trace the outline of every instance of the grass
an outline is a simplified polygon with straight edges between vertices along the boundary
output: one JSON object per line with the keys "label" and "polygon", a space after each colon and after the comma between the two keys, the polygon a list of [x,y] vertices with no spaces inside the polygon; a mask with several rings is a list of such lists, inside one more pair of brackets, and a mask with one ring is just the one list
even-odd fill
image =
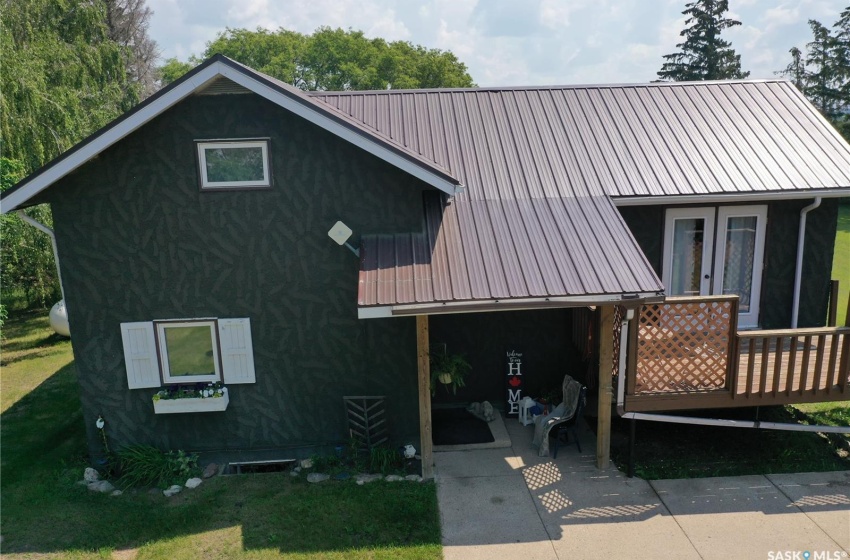
{"label": "grass", "polygon": [[[813,433],[675,424],[639,421],[637,425],[635,475],[650,480],[799,472],[821,472],[850,469],[850,460],[846,451],[819,434]],[[759,419],[765,421],[792,423],[798,422],[797,415],[790,408],[778,407],[727,409],[694,412],[694,416],[747,420]],[[628,421],[617,419],[613,423],[612,446],[612,458],[621,470],[626,470],[628,459]],[[847,403],[829,403],[821,406],[835,414],[847,426]]]}
{"label": "grass", "polygon": [[2,546],[4,558],[50,558],[87,559],[113,558],[178,559],[187,558],[316,559],[369,558],[435,559],[441,557],[439,522],[434,484],[376,482],[359,487],[352,481],[329,481],[316,486],[283,472],[215,478],[168,500],[160,494],[134,490],[117,497],[92,493],[76,483],[86,465],[85,436],[69,342],[51,334],[45,312],[13,315],[3,332],[2,413],[0,420],[2,443]]}
{"label": "grass", "polygon": [[839,280],[837,324],[845,324],[842,320],[847,309],[848,299],[850,295],[850,201],[845,199],[839,206],[838,222],[831,279]]}

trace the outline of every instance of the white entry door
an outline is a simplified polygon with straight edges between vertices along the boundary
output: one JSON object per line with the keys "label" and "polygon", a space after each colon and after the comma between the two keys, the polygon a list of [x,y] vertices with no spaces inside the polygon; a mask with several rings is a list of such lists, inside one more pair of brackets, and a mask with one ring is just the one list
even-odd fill
{"label": "white entry door", "polygon": [[667,210],[665,230],[663,273],[663,281],[669,295],[686,295],[693,296],[710,294],[711,286],[712,249],[714,234],[715,212],[714,208],[681,208]]}
{"label": "white entry door", "polygon": [[758,327],[758,319],[767,209],[764,205],[711,208],[684,208],[668,209],[666,214],[662,279],[669,295],[721,295],[736,294],[740,296],[738,325],[742,328]]}
{"label": "white entry door", "polygon": [[713,293],[720,295],[735,294],[740,295],[738,325],[744,328],[758,326],[761,281],[762,276],[767,207],[763,205],[747,206],[721,207],[718,211],[717,237],[714,268],[715,272]]}

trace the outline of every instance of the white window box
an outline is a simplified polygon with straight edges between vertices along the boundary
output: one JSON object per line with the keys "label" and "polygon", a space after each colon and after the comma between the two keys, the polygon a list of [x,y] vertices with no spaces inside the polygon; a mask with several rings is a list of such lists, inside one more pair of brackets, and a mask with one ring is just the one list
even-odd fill
{"label": "white window box", "polygon": [[153,401],[155,414],[189,413],[200,412],[217,412],[226,410],[229,403],[229,396],[226,391],[222,397],[194,398],[161,399]]}

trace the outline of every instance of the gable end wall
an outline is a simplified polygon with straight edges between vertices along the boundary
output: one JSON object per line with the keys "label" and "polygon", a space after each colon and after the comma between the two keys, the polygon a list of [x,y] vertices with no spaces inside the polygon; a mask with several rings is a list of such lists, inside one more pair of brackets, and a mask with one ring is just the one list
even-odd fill
{"label": "gable end wall", "polygon": [[[348,441],[342,399],[343,395],[387,395],[390,430],[397,441],[418,437],[415,331],[414,318],[359,321],[356,309],[359,259],[327,237],[327,230],[341,219],[358,234],[420,231],[423,221],[422,194],[429,186],[255,95],[191,96],[44,193],[53,209],[90,451],[98,456],[101,446],[93,423],[100,413],[107,421],[107,433],[114,448],[135,442],[251,458],[308,455],[318,448]],[[192,317],[247,317],[251,319],[257,384],[231,386],[229,409],[220,413],[154,415],[151,398],[156,389],[128,390],[119,324],[123,322]],[[269,137],[273,180],[272,189],[217,192],[199,192],[194,139],[200,139]]]}

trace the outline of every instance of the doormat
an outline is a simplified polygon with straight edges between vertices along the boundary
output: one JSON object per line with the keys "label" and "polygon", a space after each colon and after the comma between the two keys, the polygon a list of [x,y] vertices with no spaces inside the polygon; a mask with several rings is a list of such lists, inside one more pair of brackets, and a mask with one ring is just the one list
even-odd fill
{"label": "doormat", "polygon": [[495,442],[488,423],[474,416],[463,408],[441,408],[432,410],[432,425],[433,433],[432,437],[434,445],[458,445]]}

